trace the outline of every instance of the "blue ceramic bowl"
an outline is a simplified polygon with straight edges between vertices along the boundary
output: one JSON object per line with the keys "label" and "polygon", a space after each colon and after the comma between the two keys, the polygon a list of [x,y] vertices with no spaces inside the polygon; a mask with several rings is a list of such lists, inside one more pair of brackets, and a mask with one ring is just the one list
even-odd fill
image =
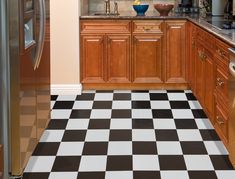
{"label": "blue ceramic bowl", "polygon": [[148,10],[149,6],[148,4],[143,4],[139,5],[133,5],[133,7],[137,14],[137,16],[144,16],[146,11]]}

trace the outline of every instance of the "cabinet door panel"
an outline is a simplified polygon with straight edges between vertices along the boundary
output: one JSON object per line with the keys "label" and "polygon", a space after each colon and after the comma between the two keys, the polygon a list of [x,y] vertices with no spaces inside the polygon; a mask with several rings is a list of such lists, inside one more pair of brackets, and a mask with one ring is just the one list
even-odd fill
{"label": "cabinet door panel", "polygon": [[186,83],[185,77],[186,75],[185,68],[186,70],[185,63],[185,58],[186,54],[185,51],[186,45],[185,47],[186,41],[186,33],[185,29],[186,23],[185,21],[167,21],[166,24],[166,33],[167,43],[166,50],[167,54],[166,59],[166,82],[169,83]]}
{"label": "cabinet door panel", "polygon": [[84,83],[103,83],[105,80],[105,74],[104,72],[105,66],[104,49],[105,51],[104,44],[104,36],[102,35],[93,35],[95,36],[89,35],[83,35],[85,36],[81,36],[81,43],[82,41],[81,48],[81,82]]}
{"label": "cabinet door panel", "polygon": [[133,68],[134,74],[133,79],[134,77],[134,83],[162,83],[162,43],[162,37],[161,35],[157,35],[153,36],[145,35],[139,36],[137,35],[133,37],[134,42],[133,47]]}
{"label": "cabinet door panel", "polygon": [[123,36],[117,35],[110,35],[106,38],[108,38],[107,55],[107,66],[108,74],[107,79],[108,77],[108,82],[113,83],[129,83],[130,81],[130,35],[121,35]]}

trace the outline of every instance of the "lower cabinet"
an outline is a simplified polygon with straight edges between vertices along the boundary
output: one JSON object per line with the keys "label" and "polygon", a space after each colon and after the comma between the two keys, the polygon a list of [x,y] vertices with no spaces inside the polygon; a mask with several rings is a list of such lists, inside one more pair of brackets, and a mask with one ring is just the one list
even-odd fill
{"label": "lower cabinet", "polygon": [[163,36],[161,35],[134,35],[133,38],[133,82],[136,83],[163,83],[162,68],[162,60],[163,52],[162,54],[163,40]]}

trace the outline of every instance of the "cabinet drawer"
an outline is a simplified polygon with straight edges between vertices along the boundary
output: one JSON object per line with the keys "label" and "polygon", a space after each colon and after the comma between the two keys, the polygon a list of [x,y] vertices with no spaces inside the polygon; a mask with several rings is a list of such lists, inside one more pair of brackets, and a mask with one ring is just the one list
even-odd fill
{"label": "cabinet drawer", "polygon": [[215,127],[217,131],[217,132],[223,141],[224,140],[227,144],[228,140],[228,119],[225,111],[227,111],[223,109],[219,103],[216,103],[216,110],[215,123]]}
{"label": "cabinet drawer", "polygon": [[223,98],[227,99],[228,97],[228,76],[217,64],[216,71],[216,75],[215,84],[216,90],[218,94],[218,95],[222,95]]}
{"label": "cabinet drawer", "polygon": [[157,20],[152,21],[148,21],[144,20],[145,21],[133,21],[133,33],[163,33],[162,30],[162,22],[164,22],[160,20],[156,21]]}
{"label": "cabinet drawer", "polygon": [[222,40],[216,39],[215,46],[215,54],[217,57],[223,59],[221,60],[229,61],[229,54],[228,50],[229,46],[221,41]]}
{"label": "cabinet drawer", "polygon": [[214,42],[215,40],[213,36],[204,30],[200,28],[197,28],[196,31],[196,39],[197,39],[202,42],[207,49],[212,51],[214,50],[214,46],[215,42]]}
{"label": "cabinet drawer", "polygon": [[118,33],[116,34],[125,33],[130,33],[131,31],[131,25],[130,21],[122,21],[118,20],[118,21],[113,20],[111,21],[102,20],[98,20],[94,21],[81,21],[80,29],[82,34],[87,33]]}

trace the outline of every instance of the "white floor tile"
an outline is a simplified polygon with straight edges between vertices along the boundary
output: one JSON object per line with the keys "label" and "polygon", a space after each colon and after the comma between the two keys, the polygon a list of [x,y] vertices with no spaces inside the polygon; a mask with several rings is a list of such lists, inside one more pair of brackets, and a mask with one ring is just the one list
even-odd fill
{"label": "white floor tile", "polygon": [[152,110],[150,109],[132,109],[132,118],[153,118],[152,114]]}
{"label": "white floor tile", "polygon": [[160,172],[161,176],[161,179],[189,179],[189,176],[187,171],[162,171]]}
{"label": "white floor tile", "polygon": [[132,140],[135,141],[156,141],[155,131],[151,129],[147,130],[149,129],[135,129],[133,130],[132,131]]}
{"label": "white floor tile", "polygon": [[89,121],[88,119],[70,119],[67,124],[66,129],[67,130],[75,130],[88,129]]}
{"label": "white floor tile", "polygon": [[78,156],[82,155],[83,148],[84,144],[84,142],[61,142],[57,153],[57,156]]}
{"label": "white floor tile", "polygon": [[131,109],[131,101],[113,101],[112,105],[112,109]]}
{"label": "white floor tile", "polygon": [[93,119],[108,119],[106,118],[111,119],[111,109],[109,110],[97,109],[95,109],[91,111],[91,115],[90,118]]}
{"label": "white floor tile", "polygon": [[77,172],[51,172],[49,176],[49,179],[77,179]]}
{"label": "white floor tile", "polygon": [[173,118],[178,119],[176,118],[183,119],[187,119],[188,118],[193,119],[194,117],[192,111],[189,109],[172,109],[173,117]]}
{"label": "white floor tile", "polygon": [[97,101],[112,101],[113,99],[113,93],[96,93],[95,96],[94,100]]}
{"label": "white floor tile", "polygon": [[204,141],[205,146],[209,155],[228,155],[228,152],[224,145],[221,141]]}
{"label": "white floor tile", "polygon": [[201,141],[203,140],[199,131],[200,130],[194,129],[179,129],[178,131],[177,129],[178,136],[180,141]]}
{"label": "white floor tile", "polygon": [[73,109],[92,109],[93,103],[93,101],[75,101],[73,107]]}
{"label": "white floor tile", "polygon": [[197,125],[198,129],[214,129],[214,128],[209,119],[205,118],[201,119],[197,118],[196,120],[195,118],[195,121]]}
{"label": "white floor tile", "polygon": [[133,155],[133,170],[138,171],[150,171],[159,170],[159,163],[158,156],[156,155]]}
{"label": "white floor tile", "polygon": [[109,142],[108,147],[108,155],[132,155],[132,142],[128,142],[124,141],[122,142],[116,141],[118,142],[114,141],[116,142]]}
{"label": "white floor tile", "polygon": [[50,172],[53,166],[55,158],[55,156],[31,156],[27,165],[24,171],[25,172]]}
{"label": "white floor tile", "polygon": [[40,142],[59,142],[61,141],[64,134],[64,130],[45,130],[43,134],[40,139]]}
{"label": "white floor tile", "polygon": [[109,139],[109,130],[88,130],[86,136],[85,141],[108,141]]}
{"label": "white floor tile", "polygon": [[181,155],[183,154],[182,149],[180,143],[181,142],[168,142],[162,141],[164,142],[157,142],[157,146],[158,154],[161,155]]}
{"label": "white floor tile", "polygon": [[114,90],[114,93],[131,93],[131,90]]}
{"label": "white floor tile", "polygon": [[223,170],[219,171],[221,170],[217,170],[216,173],[216,174],[218,178],[219,179],[234,179],[235,177],[235,170],[229,171]]}
{"label": "white floor tile", "polygon": [[151,109],[171,109],[171,107],[169,101],[150,101],[151,105]]}
{"label": "white floor tile", "polygon": [[187,97],[186,97],[185,93],[168,93],[168,99],[171,101],[187,101]]}
{"label": "white floor tile", "polygon": [[111,119],[110,129],[132,129],[132,119]]}
{"label": "white floor tile", "polygon": [[60,95],[57,97],[57,101],[74,101],[76,99],[77,95]]}
{"label": "white floor tile", "polygon": [[135,101],[145,101],[150,100],[150,98],[149,93],[132,93],[131,95],[131,99]]}
{"label": "white floor tile", "polygon": [[83,156],[82,155],[80,164],[79,169],[79,171],[105,171],[106,169],[107,156]]}
{"label": "white floor tile", "polygon": [[105,175],[105,179],[132,179],[133,177],[133,172],[131,171],[107,171]]}
{"label": "white floor tile", "polygon": [[212,164],[209,156],[207,155],[184,155],[185,162],[186,164],[187,170],[214,170],[214,168]]}
{"label": "white floor tile", "polygon": [[176,129],[175,123],[173,119],[153,119],[154,129]]}
{"label": "white floor tile", "polygon": [[188,101],[189,104],[191,109],[202,109],[202,107],[198,101],[194,100],[195,101]]}
{"label": "white floor tile", "polygon": [[52,110],[51,113],[51,119],[69,119],[72,111],[72,108],[71,110],[69,109],[70,110],[54,109],[56,110]]}

